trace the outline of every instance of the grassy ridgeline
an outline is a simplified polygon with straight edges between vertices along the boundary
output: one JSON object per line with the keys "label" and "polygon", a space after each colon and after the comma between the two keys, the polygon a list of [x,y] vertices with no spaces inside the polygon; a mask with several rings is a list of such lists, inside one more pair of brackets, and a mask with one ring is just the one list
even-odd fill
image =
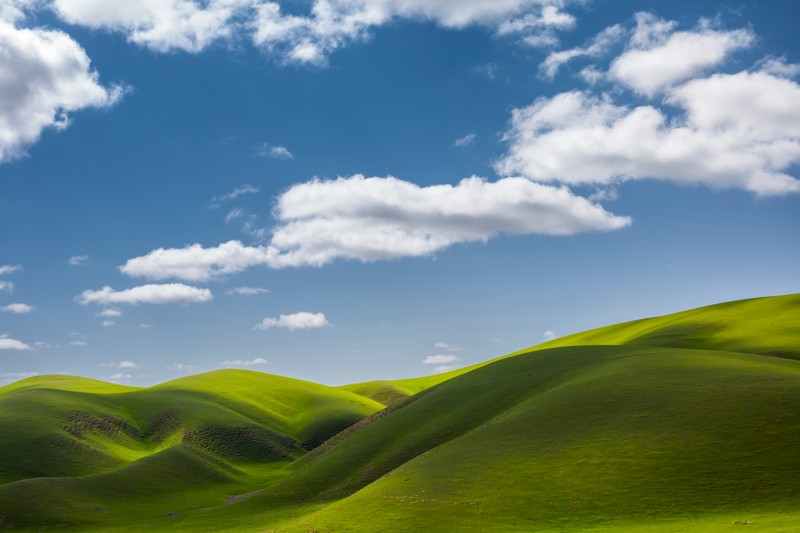
{"label": "grassy ridgeline", "polygon": [[[0,388],[0,453],[17,453],[0,467],[9,480],[30,477],[32,457],[40,474],[60,477],[26,479],[0,486],[0,525],[30,527],[76,524],[79,530],[392,531],[514,531],[613,530],[642,531],[729,531],[747,522],[763,531],[794,531],[800,518],[800,362],[790,359],[800,353],[800,297],[796,295],[732,303],[604,328],[558,340],[448,376],[359,384],[339,390],[295,380],[245,372],[222,372],[193,376],[148,389],[130,389],[62,378],[58,386],[44,378]],[[379,410],[382,406],[352,392],[359,391],[392,406],[390,412],[341,435],[307,457],[304,451],[351,423]],[[41,437],[74,439],[94,450],[40,448]],[[83,430],[99,422],[69,415],[78,411],[99,417],[106,432]],[[223,505],[225,494],[261,491],[232,505]],[[178,429],[152,431],[154,416],[165,426]],[[64,417],[79,428],[64,429]]]}

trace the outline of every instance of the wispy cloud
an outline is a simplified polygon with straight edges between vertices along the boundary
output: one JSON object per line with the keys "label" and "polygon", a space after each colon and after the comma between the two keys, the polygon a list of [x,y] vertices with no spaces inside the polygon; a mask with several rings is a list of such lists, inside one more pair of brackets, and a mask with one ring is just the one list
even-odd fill
{"label": "wispy cloud", "polygon": [[241,367],[256,366],[265,365],[269,363],[266,359],[258,357],[250,360],[241,360],[239,359],[222,361],[221,365],[229,367]]}
{"label": "wispy cloud", "polygon": [[19,265],[0,265],[0,276],[9,275],[22,270],[22,267]]}
{"label": "wispy cloud", "polygon": [[116,318],[122,316],[122,311],[118,309],[114,308],[106,308],[101,311],[96,313],[95,316],[105,318]]}
{"label": "wispy cloud", "polygon": [[444,342],[438,342],[434,344],[434,348],[441,350],[454,351],[463,351],[463,348],[460,346],[455,344],[451,344]]}
{"label": "wispy cloud", "polygon": [[256,194],[260,192],[260,188],[248,184],[244,184],[235,188],[230,192],[220,196],[213,197],[211,201],[211,207],[219,207],[219,204],[225,202],[233,200],[241,196],[251,194]]}
{"label": "wispy cloud", "polygon": [[473,143],[477,136],[475,133],[471,133],[456,139],[453,144],[454,147],[464,147],[469,145]]}
{"label": "wispy cloud", "polygon": [[226,294],[231,295],[253,295],[266,294],[270,293],[269,289],[257,287],[250,287],[244,286],[242,287],[231,288],[226,290]]}
{"label": "wispy cloud", "polygon": [[425,358],[422,362],[423,364],[430,365],[434,364],[439,365],[451,363],[459,361],[459,359],[457,356],[450,354],[438,354],[436,355],[430,355]]}

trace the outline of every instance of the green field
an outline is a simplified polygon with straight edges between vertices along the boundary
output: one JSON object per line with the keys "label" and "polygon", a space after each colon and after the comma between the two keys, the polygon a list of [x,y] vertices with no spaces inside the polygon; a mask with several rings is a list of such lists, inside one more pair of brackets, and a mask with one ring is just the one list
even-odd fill
{"label": "green field", "polygon": [[254,372],[222,371],[196,375],[144,389],[117,386],[81,378],[50,376],[27,379],[0,389],[0,529],[84,531],[681,531],[800,531],[800,309],[800,294],[727,303],[580,333],[447,374],[407,380],[371,382],[336,388]]}

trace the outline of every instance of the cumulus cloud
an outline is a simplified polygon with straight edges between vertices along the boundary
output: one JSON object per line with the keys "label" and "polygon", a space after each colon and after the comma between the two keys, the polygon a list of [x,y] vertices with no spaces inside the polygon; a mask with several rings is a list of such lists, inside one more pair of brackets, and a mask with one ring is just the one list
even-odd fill
{"label": "cumulus cloud", "polygon": [[271,292],[267,289],[258,287],[239,287],[233,288],[226,290],[226,294],[231,295],[243,295],[247,296],[252,295],[267,294]]}
{"label": "cumulus cloud", "polygon": [[495,164],[499,174],[521,174],[531,179],[546,182],[607,184],[618,180],[641,179],[658,179],[687,184],[702,184],[716,188],[742,188],[764,196],[800,192],[800,182],[786,172],[800,161],[800,84],[763,72],[741,72],[736,74],[719,74],[691,80],[668,91],[663,102],[678,109],[678,115],[670,117],[669,111],[652,105],[630,106],[614,104],[607,96],[597,96],[585,91],[573,91],[538,100],[528,107],[514,110],[509,129],[503,138],[509,143],[508,153]]}
{"label": "cumulus cloud", "polygon": [[5,334],[0,334],[0,350],[29,351],[33,349],[31,346],[21,341],[12,338]]}
{"label": "cumulus cloud", "polygon": [[324,313],[317,313],[301,312],[287,315],[282,314],[277,318],[266,317],[252,329],[258,329],[283,328],[291,330],[302,329],[311,329],[322,328],[330,325]]}
{"label": "cumulus cloud", "polygon": [[558,41],[553,31],[567,29],[574,25],[574,17],[562,11],[563,0],[461,0],[457,2],[444,0],[314,0],[309,15],[286,14],[278,2],[266,1],[257,6],[252,37],[255,44],[281,56],[288,62],[323,64],[331,52],[352,42],[368,39],[371,28],[386,24],[396,19],[431,21],[446,28],[460,28],[476,25],[492,28],[499,35],[521,36],[523,41],[533,45],[551,45]]}
{"label": "cumulus cloud", "polygon": [[0,308],[0,312],[10,313],[15,314],[27,314],[32,312],[35,308],[30,305],[22,303],[14,303],[1,307]]}
{"label": "cumulus cloud", "polygon": [[750,46],[754,39],[752,31],[742,29],[727,31],[719,31],[709,28],[706,23],[701,23],[701,27],[693,31],[673,31],[674,23],[660,19],[650,13],[637,13],[637,25],[628,49],[611,63],[609,73],[611,77],[644,95],[651,96],[677,83],[699,75],[707,69],[723,62],[731,52]]}
{"label": "cumulus cloud", "polygon": [[272,146],[266,143],[262,143],[256,150],[256,155],[263,157],[269,157],[275,159],[294,159],[294,155],[284,146],[280,145]]}
{"label": "cumulus cloud", "polygon": [[82,255],[80,256],[74,256],[69,258],[67,262],[69,266],[84,266],[88,264],[89,259],[89,255]]}
{"label": "cumulus cloud", "polygon": [[215,42],[232,38],[239,22],[256,2],[252,0],[166,0],[162,1],[142,0],[128,0],[121,2],[114,0],[53,0],[52,6],[61,19],[69,23],[94,28],[123,32],[131,42],[161,52],[180,50],[191,52],[200,52]]}
{"label": "cumulus cloud", "polygon": [[120,269],[126,275],[156,279],[175,278],[192,281],[203,281],[260,265],[276,268],[311,265],[321,266],[337,259],[371,261],[428,255],[457,243],[484,242],[499,234],[522,235],[526,234],[567,235],[591,231],[605,231],[623,228],[631,219],[610,214],[600,206],[573,194],[567,189],[538,184],[522,178],[506,178],[493,183],[474,176],[454,185],[440,185],[424,187],[392,177],[381,178],[356,175],[329,181],[316,180],[291,187],[278,198],[275,213],[280,224],[275,228],[269,246],[246,246],[234,240],[208,249],[196,244],[183,248],[154,250],[146,255],[128,260]]}
{"label": "cumulus cloud", "polygon": [[454,147],[462,147],[467,146],[473,143],[477,136],[475,133],[471,133],[456,139],[453,144]]}
{"label": "cumulus cloud", "polygon": [[98,290],[86,290],[76,298],[79,303],[84,304],[96,303],[101,305],[116,304],[166,304],[179,305],[212,301],[213,295],[209,289],[203,289],[182,284],[174,283],[172,284],[148,284],[120,291],[116,291],[108,286]]}
{"label": "cumulus cloud", "polygon": [[221,364],[224,366],[233,367],[239,367],[256,366],[268,364],[268,362],[266,359],[258,357],[251,360],[241,360],[239,359],[223,361]]}
{"label": "cumulus cloud", "polygon": [[36,142],[45,129],[63,130],[70,124],[70,113],[86,108],[99,108],[111,106],[121,98],[125,90],[120,86],[104,87],[99,82],[99,75],[90,68],[90,60],[81,46],[64,32],[50,29],[18,27],[23,14],[13,4],[2,6],[0,21],[0,162],[21,156],[27,147]]}
{"label": "cumulus cloud", "polygon": [[425,358],[421,363],[430,365],[433,364],[439,365],[452,363],[460,360],[457,356],[450,354],[439,354],[437,355],[430,355]]}
{"label": "cumulus cloud", "polygon": [[776,76],[791,78],[796,77],[800,72],[800,64],[795,63],[793,64],[786,61],[785,57],[767,57],[757,63],[757,70]]}

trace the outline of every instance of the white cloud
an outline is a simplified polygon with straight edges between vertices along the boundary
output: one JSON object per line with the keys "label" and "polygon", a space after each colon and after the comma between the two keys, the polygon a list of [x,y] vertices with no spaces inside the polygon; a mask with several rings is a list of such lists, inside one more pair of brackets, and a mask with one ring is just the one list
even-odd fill
{"label": "white cloud", "polygon": [[95,303],[105,305],[114,303],[135,304],[170,304],[177,305],[211,301],[213,296],[210,290],[198,288],[181,284],[175,283],[171,284],[149,284],[115,292],[109,285],[97,291],[87,290],[77,297],[77,301],[82,304]]}
{"label": "white cloud", "polygon": [[0,265],[0,276],[12,274],[22,269],[22,267],[18,265]]}
{"label": "white cloud", "polygon": [[247,194],[256,194],[260,192],[260,188],[248,184],[244,184],[235,188],[230,192],[226,194],[212,198],[211,203],[211,207],[219,207],[218,204],[222,202],[226,202]]}
{"label": "white cloud", "polygon": [[74,340],[76,341],[71,341],[69,344],[70,346],[81,347],[87,346],[87,342],[80,340]]}
{"label": "white cloud", "polygon": [[122,32],[132,42],[160,52],[179,50],[198,53],[217,41],[230,39],[234,34],[240,17],[245,16],[250,7],[255,4],[255,0],[126,0],[122,2],[115,0],[53,0],[53,8],[64,21],[96,29],[102,29]]}
{"label": "white cloud", "polygon": [[10,379],[14,380],[27,378],[36,376],[40,375],[36,372],[4,372],[0,374],[0,378],[6,379]]}
{"label": "white cloud", "polygon": [[109,368],[128,369],[139,368],[138,364],[132,361],[126,360],[119,362],[105,363],[97,365],[102,368]]}
{"label": "white cloud", "polygon": [[462,147],[467,146],[473,143],[477,136],[475,133],[471,133],[456,139],[453,144],[454,147]]}
{"label": "white cloud", "polygon": [[14,283],[9,281],[0,281],[0,291],[10,292],[9,293],[13,292],[14,287]]}
{"label": "white cloud", "polygon": [[557,334],[553,331],[552,330],[548,330],[543,333],[544,340],[549,341],[554,339],[557,338]]}
{"label": "white cloud", "polygon": [[276,159],[294,159],[294,155],[283,145],[272,146],[266,143],[262,143],[256,150],[256,155],[263,157],[268,157]]}
{"label": "white cloud", "polygon": [[120,373],[116,373],[109,376],[109,379],[118,380],[128,380],[133,379],[133,375],[132,374],[119,372]]}
{"label": "white cloud", "polygon": [[564,2],[557,0],[315,0],[307,16],[282,13],[280,3],[267,1],[257,6],[257,15],[253,24],[253,43],[279,55],[289,62],[324,64],[328,55],[335,50],[352,42],[368,39],[370,29],[386,24],[395,19],[431,21],[448,28],[460,28],[476,25],[492,28],[500,35],[517,35],[530,44],[554,44],[557,40],[552,31],[556,29],[567,29],[574,25],[574,17],[560,10]]}
{"label": "white cloud", "polygon": [[606,184],[629,179],[658,179],[687,184],[701,184],[716,188],[742,188],[760,195],[780,195],[800,191],[800,181],[785,173],[800,160],[800,84],[762,72],[741,72],[736,74],[718,74],[690,81],[666,92],[665,103],[678,108],[679,114],[670,118],[670,111],[649,105],[634,107],[614,104],[607,96],[599,97],[588,92],[574,91],[538,100],[529,107],[513,110],[510,128],[503,138],[510,143],[507,154],[496,163],[496,169],[501,175],[521,174],[533,180],[549,182]]}
{"label": "white cloud", "polygon": [[122,316],[122,311],[118,309],[114,308],[107,308],[95,314],[95,316],[105,318],[114,318]]}
{"label": "white cloud", "polygon": [[161,279],[174,278],[192,281],[206,281],[213,278],[241,272],[250,267],[267,264],[268,253],[264,247],[246,247],[239,241],[230,241],[213,248],[205,248],[198,244],[178,249],[166,249],[162,248],[152,251],[146,255],[128,260],[120,269],[126,275],[151,279]]}
{"label": "white cloud", "polygon": [[530,234],[566,235],[584,232],[618,229],[630,223],[630,219],[614,215],[563,188],[540,185],[521,178],[506,178],[493,183],[477,177],[465,179],[455,185],[439,185],[424,187],[392,177],[382,178],[357,175],[332,181],[317,180],[293,186],[277,199],[275,215],[283,223],[274,230],[270,247],[264,251],[268,264],[273,267],[311,265],[321,266],[338,258],[369,261],[428,255],[457,243],[484,242],[499,234]]}
{"label": "white cloud", "polygon": [[0,334],[0,350],[28,351],[33,349],[31,346],[21,341],[11,338],[5,334]]}
{"label": "white cloud", "polygon": [[651,97],[657,93],[677,83],[694,77],[725,60],[731,52],[750,46],[755,38],[751,31],[742,29],[729,31],[718,31],[711,29],[703,22],[698,30],[672,32],[675,23],[662,20],[649,13],[637,13],[637,26],[628,49],[611,63],[608,75],[640,93]]}
{"label": "white cloud", "polygon": [[241,359],[223,361],[221,364],[224,366],[245,366],[243,367],[251,366],[255,366],[268,364],[268,361],[263,358],[258,357],[251,360],[239,360]]}
{"label": "white cloud", "polygon": [[257,287],[237,287],[226,290],[226,294],[231,295],[252,295],[267,294],[271,292],[268,289]]}
{"label": "white cloud", "polygon": [[38,341],[33,343],[35,347],[45,349],[53,347],[48,343],[44,341]]}
{"label": "white cloud", "polygon": [[116,322],[115,322],[111,320],[104,320],[103,322],[102,320],[101,326],[106,327],[111,327],[116,326]]}
{"label": "white cloud", "polygon": [[554,78],[561,66],[578,57],[598,57],[608,52],[610,48],[624,37],[625,32],[622,26],[618,25],[613,25],[603,30],[590,41],[586,46],[573,48],[550,53],[539,66],[539,70],[542,75],[550,79]]}
{"label": "white cloud", "polygon": [[443,350],[454,351],[463,351],[463,348],[457,345],[443,342],[438,342],[434,344],[434,348]]}
{"label": "white cloud", "polygon": [[21,303],[13,303],[0,308],[0,312],[10,313],[15,314],[24,314],[31,313],[35,308],[27,304]]}
{"label": "white cloud", "polygon": [[155,327],[154,325],[146,323],[141,323],[139,326],[140,328],[145,329],[151,329]]}
{"label": "white cloud", "polygon": [[48,128],[63,130],[70,124],[70,113],[89,107],[108,107],[118,101],[125,91],[120,87],[106,88],[99,84],[99,75],[90,69],[90,60],[79,44],[62,31],[39,28],[27,28],[17,27],[18,17],[10,16],[7,5],[1,9],[5,19],[0,19],[0,162],[21,156],[27,147],[37,141],[42,131]]}
{"label": "white cloud", "polygon": [[318,313],[300,312],[293,314],[285,315],[281,314],[278,318],[265,318],[257,325],[253,329],[285,328],[290,330],[303,329],[311,329],[322,328],[330,325],[324,313]]}
{"label": "white cloud", "polygon": [[243,216],[244,216],[244,210],[238,207],[231,210],[226,216],[224,220],[226,224]]}
{"label": "white cloud", "polygon": [[436,367],[435,367],[432,372],[434,374],[439,374],[447,372],[455,369],[457,367],[454,365],[441,365]]}
{"label": "white cloud", "polygon": [[69,258],[67,262],[69,266],[84,266],[88,264],[89,259],[89,255],[82,255],[80,256],[74,256]]}
{"label": "white cloud", "polygon": [[767,57],[757,63],[757,70],[776,76],[788,78],[796,77],[800,72],[800,64],[794,63],[795,64],[788,63],[784,57]]}
{"label": "white cloud", "polygon": [[441,354],[436,355],[431,355],[426,357],[422,362],[424,364],[434,364],[439,365],[456,362],[460,360],[457,356],[450,354],[445,355]]}
{"label": "white cloud", "polygon": [[357,175],[330,181],[317,180],[292,186],[278,198],[274,214],[281,224],[276,227],[269,246],[246,246],[238,241],[230,241],[211,248],[204,248],[199,244],[177,249],[157,249],[144,256],[130,259],[120,269],[124,274],[152,279],[175,278],[192,281],[203,281],[260,265],[276,268],[311,265],[321,266],[337,259],[371,261],[428,255],[457,243],[484,242],[499,234],[523,235],[527,234],[568,235],[590,231],[605,231],[622,228],[630,223],[630,218],[612,215],[601,207],[573,194],[567,189],[538,184],[522,178],[506,178],[493,183],[477,177],[465,179],[456,185],[419,186],[390,176],[385,178]]}

